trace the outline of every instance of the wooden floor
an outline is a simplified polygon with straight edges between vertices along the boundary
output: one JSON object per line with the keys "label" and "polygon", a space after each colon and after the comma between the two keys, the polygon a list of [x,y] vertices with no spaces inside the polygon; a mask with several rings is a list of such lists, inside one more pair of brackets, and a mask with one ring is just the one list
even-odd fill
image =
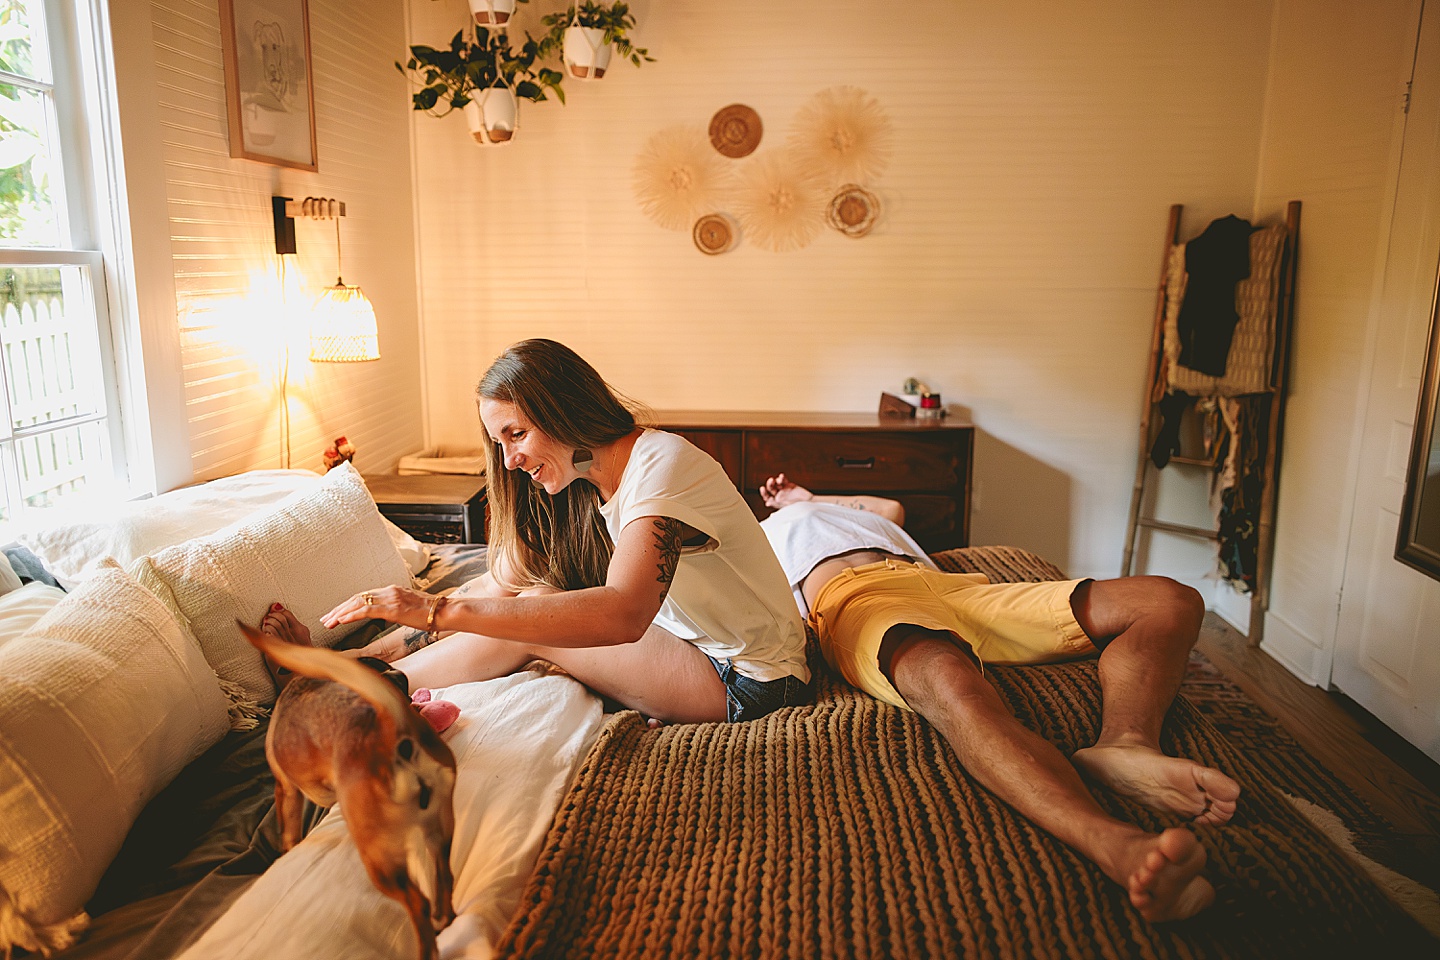
{"label": "wooden floor", "polygon": [[1214,614],[1208,613],[1197,647],[1233,682],[1242,688],[1255,702],[1278,719],[1288,732],[1309,752],[1396,829],[1407,862],[1389,864],[1430,887],[1440,890],[1440,766],[1343,694],[1325,691],[1301,681]]}

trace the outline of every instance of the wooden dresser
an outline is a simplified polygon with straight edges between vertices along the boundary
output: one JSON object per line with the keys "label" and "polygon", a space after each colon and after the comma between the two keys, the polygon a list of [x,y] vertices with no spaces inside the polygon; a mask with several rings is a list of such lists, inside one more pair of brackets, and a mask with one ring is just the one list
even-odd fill
{"label": "wooden dresser", "polygon": [[869,494],[899,500],[907,512],[906,528],[928,552],[967,546],[974,428],[968,422],[883,419],[871,414],[698,411],[656,411],[655,422],[658,427],[681,435],[719,461],[761,519],[770,512],[761,502],[757,490],[766,478],[782,473],[817,494]]}

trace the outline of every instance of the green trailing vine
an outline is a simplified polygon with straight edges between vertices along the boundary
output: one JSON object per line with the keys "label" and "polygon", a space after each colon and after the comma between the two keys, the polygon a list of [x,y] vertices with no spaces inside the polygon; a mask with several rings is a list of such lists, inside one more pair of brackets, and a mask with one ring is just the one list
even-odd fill
{"label": "green trailing vine", "polygon": [[397,61],[395,67],[420,87],[412,95],[413,109],[443,116],[470,103],[477,92],[503,84],[512,87],[516,97],[536,102],[547,100],[547,89],[563,104],[565,100],[561,72],[538,64],[545,58],[541,42],[529,36],[519,48],[511,48],[506,33],[476,30],[472,41],[462,29],[452,39],[449,47],[439,49],[423,45],[411,46],[409,59],[403,64]]}
{"label": "green trailing vine", "polygon": [[644,62],[655,62],[646,49],[634,46],[627,33],[637,25],[626,2],[607,4],[586,0],[577,9],[573,4],[565,11],[544,16],[541,21],[551,29],[542,38],[539,45],[541,58],[548,58],[561,48],[565,30],[573,25],[604,30],[603,42],[611,44],[619,55],[638,67]]}

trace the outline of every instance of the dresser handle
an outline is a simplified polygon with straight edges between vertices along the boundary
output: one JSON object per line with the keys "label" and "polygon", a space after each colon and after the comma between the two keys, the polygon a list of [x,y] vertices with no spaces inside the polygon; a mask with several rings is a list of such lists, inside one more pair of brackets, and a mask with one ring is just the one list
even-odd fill
{"label": "dresser handle", "polygon": [[875,465],[875,456],[862,459],[856,458],[836,457],[835,460],[837,466],[843,469],[872,469]]}

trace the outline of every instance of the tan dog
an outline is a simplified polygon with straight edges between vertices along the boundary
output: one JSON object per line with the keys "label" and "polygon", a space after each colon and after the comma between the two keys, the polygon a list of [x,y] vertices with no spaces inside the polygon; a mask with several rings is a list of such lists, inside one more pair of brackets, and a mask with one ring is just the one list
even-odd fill
{"label": "tan dog", "polygon": [[246,638],[274,662],[296,673],[276,701],[266,741],[266,755],[276,781],[276,809],[282,829],[282,854],[301,839],[301,793],[320,806],[339,804],[363,864],[376,888],[405,907],[419,939],[421,960],[433,960],[437,955],[436,931],[454,920],[450,855],[454,824],[452,800],[457,765],[450,749],[393,684],[365,665],[327,649],[287,643],[239,623]]}

